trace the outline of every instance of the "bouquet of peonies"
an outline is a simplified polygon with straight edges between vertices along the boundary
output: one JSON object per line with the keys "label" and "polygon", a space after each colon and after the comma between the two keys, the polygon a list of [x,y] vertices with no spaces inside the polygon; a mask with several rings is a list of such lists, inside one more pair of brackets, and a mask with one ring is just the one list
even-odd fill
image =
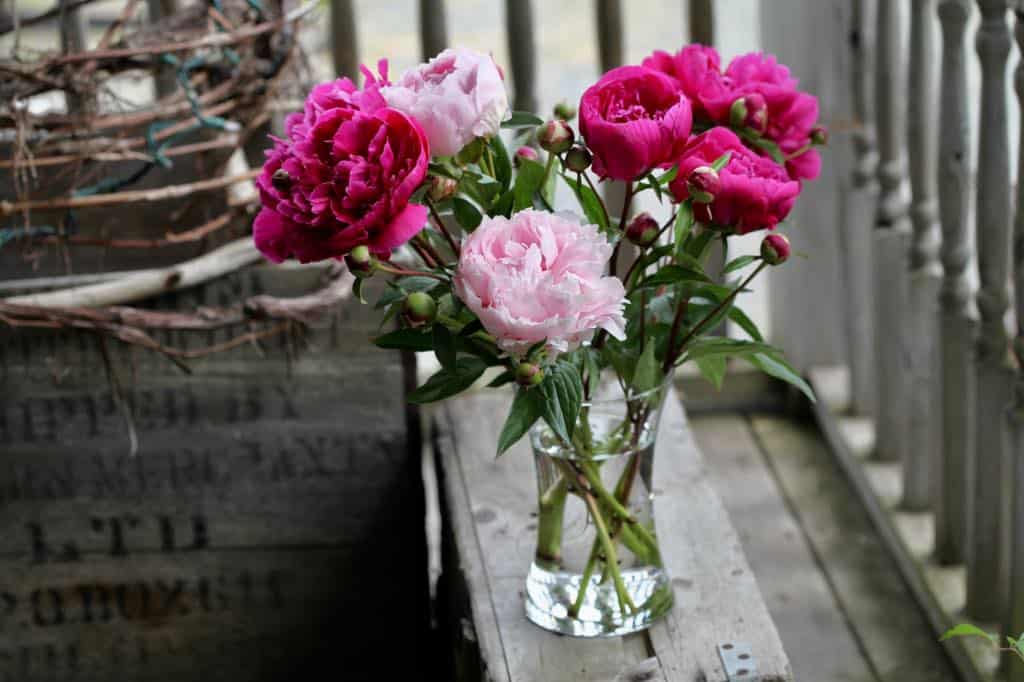
{"label": "bouquet of peonies", "polygon": [[[496,446],[499,455],[530,431],[538,462],[540,501],[537,553],[527,605],[530,618],[551,629],[585,635],[624,632],[644,626],[672,603],[662,576],[647,584],[635,577],[660,571],[660,558],[650,512],[650,459],[664,387],[677,366],[692,360],[707,379],[720,386],[728,358],[737,357],[809,393],[807,386],[736,305],[736,298],[765,267],[783,264],[791,254],[788,239],[773,230],[789,213],[805,181],[816,177],[821,166],[817,146],[826,142],[815,97],[799,91],[787,68],[762,53],[737,57],[723,71],[715,49],[691,44],[674,55],[658,51],[640,64],[606,72],[580,99],[578,133],[573,129],[574,109],[561,104],[548,122],[525,112],[509,112],[503,73],[489,55],[452,48],[391,82],[383,59],[376,74],[365,68],[362,90],[346,78],[314,87],[302,112],[287,117],[285,139],[275,139],[258,182],[263,207],[254,224],[255,243],[271,261],[345,258],[360,292],[365,279],[378,274],[391,278],[376,305],[402,326],[374,339],[379,347],[435,352],[441,369],[408,397],[419,404],[441,400],[469,388],[491,367],[500,368],[489,386],[516,383],[515,397]],[[750,268],[740,284],[729,286],[706,274],[704,264],[713,242],[759,230],[768,231],[758,256],[739,256],[724,265],[724,274]],[[577,499],[593,533],[574,570],[563,536],[569,498]],[[668,206],[664,216],[630,215],[635,199],[646,192]],[[625,187],[621,210],[609,211],[597,184],[618,182]],[[739,326],[749,338],[733,339],[710,335],[727,318]],[[559,185],[580,212],[554,211]]]}

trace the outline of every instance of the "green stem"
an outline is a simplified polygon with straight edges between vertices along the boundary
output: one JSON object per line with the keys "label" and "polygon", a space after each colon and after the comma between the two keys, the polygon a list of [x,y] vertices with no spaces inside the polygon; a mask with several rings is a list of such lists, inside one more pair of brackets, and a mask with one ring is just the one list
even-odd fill
{"label": "green stem", "polygon": [[585,463],[581,463],[580,469],[594,494],[615,514],[621,518],[642,541],[653,549],[657,548],[656,540],[644,526],[638,522],[620,502],[602,484],[598,473]]}
{"label": "green stem", "polygon": [[580,492],[588,508],[606,557],[606,566],[610,572],[620,603],[620,610],[624,616],[627,610],[635,613],[637,609],[626,589],[618,563],[617,555],[614,544],[611,540],[604,519],[593,495],[586,491]]}
{"label": "green stem", "polygon": [[569,609],[568,612],[569,617],[573,618],[577,617],[584,600],[599,557],[598,554],[600,546],[599,540],[595,538],[592,549],[583,573],[578,593],[576,599]]}
{"label": "green stem", "polygon": [[557,568],[561,563],[561,552],[563,521],[565,505],[568,491],[568,482],[564,476],[560,476],[553,486],[540,497],[539,504],[537,545],[535,555],[536,561],[547,568]]}

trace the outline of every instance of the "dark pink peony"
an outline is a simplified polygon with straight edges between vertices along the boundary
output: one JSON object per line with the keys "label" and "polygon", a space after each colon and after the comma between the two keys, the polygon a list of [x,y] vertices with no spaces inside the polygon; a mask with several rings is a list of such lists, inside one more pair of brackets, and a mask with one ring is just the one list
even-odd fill
{"label": "dark pink peony", "polygon": [[790,179],[785,170],[769,158],[761,156],[745,146],[733,132],[725,128],[715,127],[693,138],[681,156],[678,174],[670,185],[670,190],[679,202],[690,198],[687,179],[695,168],[711,165],[726,153],[731,152],[729,162],[718,172],[719,184],[712,204],[695,204],[695,213],[701,220],[732,229],[740,235],[762,229],[772,229],[787,216],[801,190],[800,182]]}
{"label": "dark pink peony", "polygon": [[428,215],[425,207],[409,203],[410,196],[425,178],[430,153],[427,140],[416,120],[387,106],[378,89],[386,80],[378,80],[367,72],[367,85],[360,91],[346,78],[316,86],[307,99],[304,112],[293,114],[286,120],[287,140],[276,139],[257,181],[263,207],[253,224],[256,247],[268,258],[278,263],[291,257],[303,262],[342,257],[356,246],[364,245],[383,258],[422,229]]}
{"label": "dark pink peony", "polygon": [[662,72],[672,78],[682,92],[691,102],[694,118],[698,120],[708,120],[709,116],[703,105],[703,98],[713,99],[727,94],[727,89],[722,77],[719,54],[714,48],[695,43],[684,47],[674,55],[664,51],[657,51],[643,61],[643,66]]}
{"label": "dark pink peony", "polygon": [[689,100],[680,93],[674,81],[663,73],[640,66],[624,66],[609,71],[583,94],[579,108],[580,130],[594,156],[593,169],[600,177],[621,180],[633,180],[656,168],[672,164],[684,148],[692,126],[692,114]]}

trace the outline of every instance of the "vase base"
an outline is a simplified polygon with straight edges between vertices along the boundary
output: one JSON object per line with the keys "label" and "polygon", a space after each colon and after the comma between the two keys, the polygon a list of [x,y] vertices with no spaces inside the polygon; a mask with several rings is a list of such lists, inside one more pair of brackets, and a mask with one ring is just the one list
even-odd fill
{"label": "vase base", "polygon": [[598,577],[591,578],[585,597],[575,617],[569,615],[569,610],[576,600],[582,579],[580,574],[557,570],[549,570],[533,562],[526,583],[526,615],[531,622],[549,631],[583,638],[620,636],[647,629],[659,618],[669,611],[673,602],[673,593],[667,574],[661,567],[651,566],[621,571],[624,585],[637,610],[624,615],[620,613],[618,598],[611,580],[601,584]]}

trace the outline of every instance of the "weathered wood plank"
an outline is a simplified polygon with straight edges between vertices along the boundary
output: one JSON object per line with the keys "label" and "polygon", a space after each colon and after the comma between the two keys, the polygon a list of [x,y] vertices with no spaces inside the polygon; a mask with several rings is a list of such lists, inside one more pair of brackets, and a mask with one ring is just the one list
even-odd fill
{"label": "weathered wood plank", "polygon": [[471,619],[480,665],[460,668],[469,675],[457,679],[546,680],[631,679],[628,672],[646,669],[654,652],[666,681],[702,679],[725,682],[716,646],[725,642],[742,642],[751,645],[763,680],[790,679],[789,665],[727,514],[711,487],[674,393],[666,406],[655,464],[656,524],[663,534],[662,554],[676,589],[676,605],[670,615],[646,633],[599,641],[560,637],[544,631],[526,621],[522,603],[522,586],[534,549],[535,478],[528,446],[524,441],[500,459],[495,459],[493,443],[508,408],[511,395],[499,392],[461,397],[440,408],[438,454],[452,539],[446,568],[459,567],[457,575],[445,575],[446,584],[464,582],[466,589],[463,618]]}
{"label": "weathered wood plank", "polygon": [[694,436],[705,458],[712,483],[719,492],[742,541],[744,549],[791,661],[795,680],[871,680],[875,678],[843,611],[798,521],[801,508],[788,507],[752,433],[748,419],[735,413],[690,418]]}
{"label": "weathered wood plank", "polygon": [[866,514],[832,460],[826,446],[812,426],[795,424],[786,418],[754,416],[752,422],[753,428],[788,500],[803,519],[802,526],[832,584],[843,611],[855,630],[874,673],[879,680],[899,680],[903,682],[933,682],[958,679],[932,635],[928,624],[901,580],[892,559],[878,542]]}
{"label": "weathered wood plank", "polygon": [[1008,289],[1012,200],[1010,189],[1009,141],[1007,107],[1007,64],[1012,43],[1007,20],[1008,0],[978,0],[982,18],[977,31],[976,45],[982,68],[982,80],[977,183],[977,224],[978,262],[981,287],[976,298],[981,324],[977,347],[977,388],[975,458],[971,535],[968,556],[968,614],[977,619],[995,621],[1003,618],[1008,595],[1008,492],[1005,487],[1009,480],[1008,466],[1006,410],[1012,399],[1013,374],[1008,363],[1008,337],[1003,321],[1009,305]]}
{"label": "weathered wood plank", "polygon": [[935,506],[936,557],[940,562],[948,564],[961,563],[966,559],[969,499],[973,467],[974,410],[976,406],[974,366],[972,355],[974,328],[969,314],[970,294],[967,272],[971,254],[968,236],[970,139],[967,92],[966,27],[972,8],[970,0],[942,0],[938,8],[942,31],[941,90],[940,103],[942,135],[940,141],[938,173],[940,214],[942,233],[941,257],[943,272],[940,300],[942,311],[939,341],[941,413],[941,455],[936,473],[938,502]]}

